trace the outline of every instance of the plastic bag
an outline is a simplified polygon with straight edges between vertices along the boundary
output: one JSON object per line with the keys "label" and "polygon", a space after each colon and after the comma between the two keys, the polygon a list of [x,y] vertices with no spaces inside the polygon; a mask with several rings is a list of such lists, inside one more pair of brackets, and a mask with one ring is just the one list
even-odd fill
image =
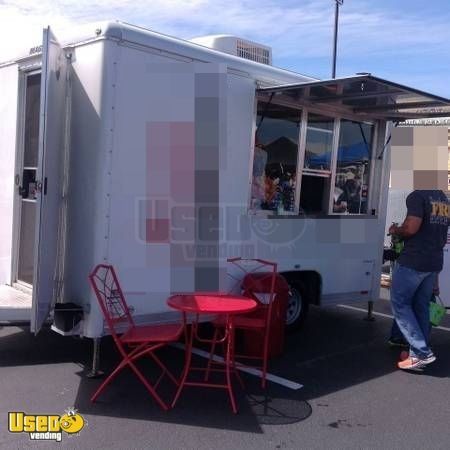
{"label": "plastic bag", "polygon": [[429,306],[429,310],[430,322],[433,326],[438,326],[441,322],[446,313],[446,309],[442,301],[439,296],[435,296],[433,297],[439,301],[431,301]]}

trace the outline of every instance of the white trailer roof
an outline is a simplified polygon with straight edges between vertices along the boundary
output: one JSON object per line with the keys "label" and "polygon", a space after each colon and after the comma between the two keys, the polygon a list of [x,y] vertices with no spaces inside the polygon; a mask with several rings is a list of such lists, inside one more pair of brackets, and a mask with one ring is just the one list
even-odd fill
{"label": "white trailer roof", "polygon": [[246,72],[253,77],[256,74],[267,80],[268,84],[272,84],[268,80],[283,79],[290,79],[294,82],[305,81],[314,81],[318,79],[291,71],[270,66],[231,55],[188,41],[122,22],[117,21],[105,23],[102,30],[102,34],[106,37],[120,40],[162,50],[177,55],[189,56],[193,60],[201,62],[226,63],[232,69],[239,71]]}
{"label": "white trailer roof", "polygon": [[[309,76],[248,60],[222,52],[185,40],[119,21],[108,21],[104,22],[97,22],[80,26],[75,29],[56,31],[59,42],[66,47],[74,47],[103,39],[110,39],[172,54],[176,57],[180,57],[186,61],[209,62],[227,64],[229,69],[246,73],[250,76],[260,81],[262,85],[270,86],[274,84],[313,81],[318,79]],[[0,66],[16,62],[19,60],[30,56],[29,52],[31,48],[35,56],[40,42],[31,42],[28,50],[13,60],[2,64]]]}

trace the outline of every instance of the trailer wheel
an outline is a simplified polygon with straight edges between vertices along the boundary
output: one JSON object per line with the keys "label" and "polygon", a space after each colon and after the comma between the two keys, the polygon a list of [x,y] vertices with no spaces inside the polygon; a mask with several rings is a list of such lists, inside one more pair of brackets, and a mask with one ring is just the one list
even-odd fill
{"label": "trailer wheel", "polygon": [[291,332],[299,329],[306,318],[308,311],[309,307],[309,303],[307,299],[305,294],[305,290],[301,283],[297,282],[294,284],[290,282],[290,292],[286,316],[286,328],[287,332]]}

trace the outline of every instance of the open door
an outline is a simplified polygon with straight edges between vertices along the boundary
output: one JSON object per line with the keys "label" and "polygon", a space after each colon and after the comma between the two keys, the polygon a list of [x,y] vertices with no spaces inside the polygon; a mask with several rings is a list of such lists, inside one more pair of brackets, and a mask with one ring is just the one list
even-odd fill
{"label": "open door", "polygon": [[31,330],[36,334],[46,319],[56,299],[56,273],[58,261],[58,244],[59,220],[62,203],[63,161],[67,121],[66,107],[68,95],[68,66],[69,62],[63,50],[48,27],[43,34],[42,66],[40,112],[38,163],[36,178],[36,187],[37,195],[34,273],[34,281],[32,301]]}

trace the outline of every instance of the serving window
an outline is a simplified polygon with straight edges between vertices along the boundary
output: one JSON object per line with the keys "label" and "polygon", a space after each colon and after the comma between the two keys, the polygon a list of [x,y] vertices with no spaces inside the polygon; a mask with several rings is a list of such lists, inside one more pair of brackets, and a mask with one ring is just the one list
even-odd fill
{"label": "serving window", "polygon": [[300,204],[299,211],[307,214],[328,214],[329,200],[331,181],[331,176],[334,127],[335,119],[327,116],[309,113],[308,112],[304,156],[304,161],[301,179],[300,200]]}
{"label": "serving window", "polygon": [[251,209],[255,211],[262,210],[275,212],[280,214],[285,213],[294,213],[296,208],[295,197],[298,157],[300,125],[301,121],[301,110],[271,103],[258,102],[257,131],[255,138],[255,143],[252,174],[251,203]]}
{"label": "serving window", "polygon": [[368,196],[370,172],[370,167],[372,156],[372,148],[374,133],[374,125],[342,119],[340,122],[340,128],[339,143],[337,155],[335,186],[333,204],[333,212],[338,213],[361,214],[367,214],[368,208]]}
{"label": "serving window", "polygon": [[264,211],[270,215],[284,215],[301,214],[321,216],[332,214],[368,214],[368,196],[375,125],[325,115],[269,101],[259,101],[257,107],[256,128],[253,158],[250,208],[252,212]]}

